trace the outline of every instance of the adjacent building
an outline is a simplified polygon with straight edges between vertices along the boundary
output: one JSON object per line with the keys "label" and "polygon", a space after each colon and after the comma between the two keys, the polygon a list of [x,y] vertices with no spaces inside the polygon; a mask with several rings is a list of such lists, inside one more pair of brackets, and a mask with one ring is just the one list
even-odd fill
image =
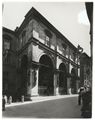
{"label": "adjacent building", "polygon": [[91,57],[89,57],[86,53],[82,53],[81,57],[80,58],[80,80],[81,86],[85,86],[83,85],[87,86],[92,87],[92,78],[91,80],[92,76],[91,78],[92,74],[91,69]]}
{"label": "adjacent building", "polygon": [[13,31],[6,28],[3,28],[3,93],[10,96],[11,95],[15,99],[20,96],[23,95],[27,97],[30,97],[34,95],[41,95],[45,96],[50,95],[56,95],[73,94],[77,93],[77,91],[79,87],[80,67],[80,63],[78,53],[79,55],[78,49],[63,35],[51,24],[34,8],[31,8],[29,12],[26,14],[25,18],[20,27],[18,27]]}

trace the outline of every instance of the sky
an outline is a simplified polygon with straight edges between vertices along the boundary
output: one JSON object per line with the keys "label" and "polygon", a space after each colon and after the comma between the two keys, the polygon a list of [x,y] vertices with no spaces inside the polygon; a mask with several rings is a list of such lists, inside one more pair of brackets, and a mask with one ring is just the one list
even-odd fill
{"label": "sky", "polygon": [[85,53],[87,53],[90,57],[90,34],[89,36],[90,26],[89,21],[87,16],[84,2],[4,2],[3,13],[2,18],[2,22],[3,26],[8,28],[12,30],[14,30],[17,26],[19,27],[24,19],[24,17],[31,8],[33,7],[43,15],[55,28],[59,31],[76,47],[78,46],[78,44],[83,48]]}

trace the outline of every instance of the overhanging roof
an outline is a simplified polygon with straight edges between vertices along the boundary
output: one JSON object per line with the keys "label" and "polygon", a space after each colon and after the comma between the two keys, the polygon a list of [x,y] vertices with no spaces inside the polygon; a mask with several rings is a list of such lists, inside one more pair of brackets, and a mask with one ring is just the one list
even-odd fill
{"label": "overhanging roof", "polygon": [[78,50],[77,49],[67,38],[54,27],[45,17],[43,17],[33,6],[25,16],[25,18],[20,27],[18,28],[17,33],[19,34],[24,27],[28,24],[29,20],[33,19],[31,18],[34,17],[40,21],[49,28],[52,32],[56,33],[56,34],[59,38],[64,39],[64,42],[68,44],[70,44],[68,45],[74,49],[74,50]]}

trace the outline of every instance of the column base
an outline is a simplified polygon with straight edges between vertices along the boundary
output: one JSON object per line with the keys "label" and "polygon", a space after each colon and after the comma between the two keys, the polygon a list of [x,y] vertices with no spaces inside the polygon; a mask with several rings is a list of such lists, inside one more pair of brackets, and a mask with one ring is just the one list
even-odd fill
{"label": "column base", "polygon": [[32,101],[32,99],[30,95],[26,95],[24,98],[24,101]]}
{"label": "column base", "polygon": [[56,95],[60,95],[59,92],[59,88],[57,86],[56,91]]}
{"label": "column base", "polygon": [[71,88],[68,88],[68,91],[67,91],[70,96],[72,93]]}
{"label": "column base", "polygon": [[38,92],[38,87],[36,85],[33,89],[32,87],[32,96],[38,96],[39,95]]}

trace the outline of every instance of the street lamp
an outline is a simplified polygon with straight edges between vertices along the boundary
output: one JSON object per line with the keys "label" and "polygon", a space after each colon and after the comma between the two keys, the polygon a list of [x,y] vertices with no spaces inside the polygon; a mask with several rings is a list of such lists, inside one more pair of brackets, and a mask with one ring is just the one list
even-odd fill
{"label": "street lamp", "polygon": [[80,76],[79,78],[80,74],[78,74],[80,69],[80,68],[78,64],[78,62],[82,54],[83,50],[83,49],[78,43],[77,50],[77,72],[79,87],[80,85],[80,78],[79,80]]}
{"label": "street lamp", "polygon": [[83,49],[78,43],[77,50],[77,65],[78,63],[78,57],[80,60],[81,55],[83,51]]}

